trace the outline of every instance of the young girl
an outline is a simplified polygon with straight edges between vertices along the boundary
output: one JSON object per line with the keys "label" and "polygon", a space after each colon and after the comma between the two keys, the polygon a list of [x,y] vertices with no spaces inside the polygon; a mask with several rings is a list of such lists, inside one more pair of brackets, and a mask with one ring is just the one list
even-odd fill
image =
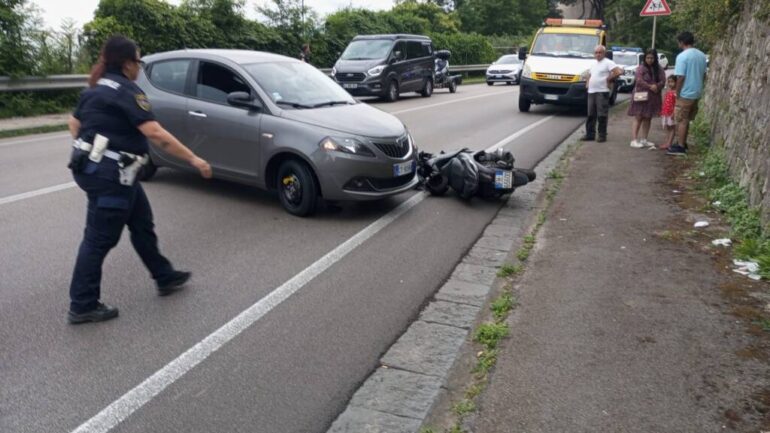
{"label": "young girl", "polygon": [[676,130],[675,125],[674,113],[676,101],[676,93],[675,89],[676,85],[676,77],[673,75],[666,80],[667,91],[665,95],[661,112],[662,122],[663,127],[667,132],[666,142],[659,148],[666,150],[672,145],[674,139]]}

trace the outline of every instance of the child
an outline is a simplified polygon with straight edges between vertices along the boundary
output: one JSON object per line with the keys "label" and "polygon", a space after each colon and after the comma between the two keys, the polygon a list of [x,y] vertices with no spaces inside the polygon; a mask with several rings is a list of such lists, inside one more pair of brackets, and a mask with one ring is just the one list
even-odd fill
{"label": "child", "polygon": [[676,99],[676,93],[675,89],[676,85],[676,77],[671,74],[666,81],[667,91],[665,95],[661,111],[661,115],[663,128],[667,131],[667,136],[664,144],[659,147],[662,149],[667,149],[672,145],[676,132],[674,114]]}

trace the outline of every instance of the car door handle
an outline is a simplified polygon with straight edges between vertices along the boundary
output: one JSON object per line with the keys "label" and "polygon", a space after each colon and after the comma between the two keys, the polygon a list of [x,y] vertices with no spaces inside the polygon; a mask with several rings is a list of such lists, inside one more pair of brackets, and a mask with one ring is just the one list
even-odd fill
{"label": "car door handle", "polygon": [[188,113],[190,116],[202,118],[207,118],[207,116],[205,113],[198,111],[188,111]]}

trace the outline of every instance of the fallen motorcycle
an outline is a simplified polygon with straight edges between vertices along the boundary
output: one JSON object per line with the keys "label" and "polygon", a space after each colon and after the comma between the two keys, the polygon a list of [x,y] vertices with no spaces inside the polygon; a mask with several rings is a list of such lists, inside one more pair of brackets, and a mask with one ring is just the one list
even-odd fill
{"label": "fallen motorcycle", "polygon": [[466,148],[456,151],[434,155],[422,151],[418,155],[417,173],[422,185],[430,194],[439,196],[444,194],[451,188],[462,198],[468,200],[475,196],[486,198],[498,198],[506,194],[511,193],[518,187],[525,185],[535,179],[535,171],[514,168],[514,158],[511,152],[507,152],[500,148],[495,152],[488,152],[482,151],[474,152]]}

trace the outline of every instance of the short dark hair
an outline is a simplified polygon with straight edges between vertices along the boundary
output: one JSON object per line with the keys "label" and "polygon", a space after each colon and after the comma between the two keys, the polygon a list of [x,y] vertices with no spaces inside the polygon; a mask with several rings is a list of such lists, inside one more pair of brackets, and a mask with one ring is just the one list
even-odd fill
{"label": "short dark hair", "polygon": [[695,40],[694,35],[690,32],[686,31],[681,33],[677,36],[677,40],[685,45],[691,46],[695,44]]}

